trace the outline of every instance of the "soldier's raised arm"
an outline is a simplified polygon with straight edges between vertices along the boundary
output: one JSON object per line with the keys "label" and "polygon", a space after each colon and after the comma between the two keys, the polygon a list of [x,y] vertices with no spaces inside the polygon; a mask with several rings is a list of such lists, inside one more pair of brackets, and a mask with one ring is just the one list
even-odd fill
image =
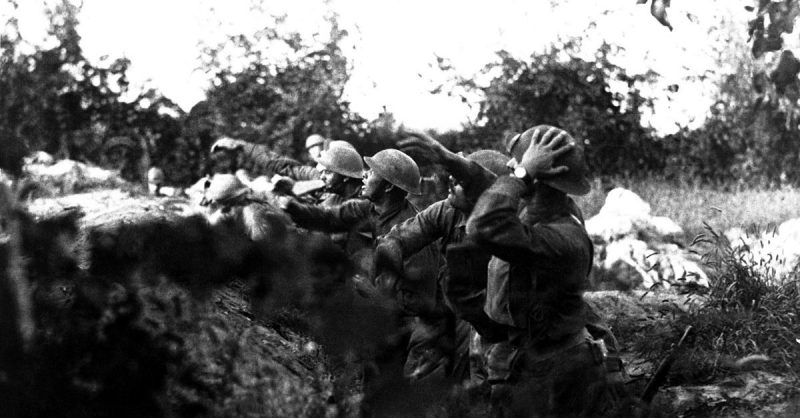
{"label": "soldier's raised arm", "polygon": [[326,232],[346,232],[361,225],[369,219],[372,204],[368,200],[358,199],[353,199],[334,207],[325,207],[301,203],[292,198],[283,196],[279,199],[280,207],[286,212],[298,226],[308,229]]}
{"label": "soldier's raised arm", "polygon": [[315,180],[320,178],[320,173],[313,167],[304,165],[295,159],[279,154],[273,151],[267,146],[228,137],[223,137],[214,142],[211,148],[211,154],[225,150],[238,152],[247,160],[264,171],[288,177],[298,181],[309,180]]}
{"label": "soldier's raised arm", "polygon": [[477,199],[481,192],[491,185],[496,175],[479,164],[457,153],[451,151],[430,135],[422,131],[416,130],[404,130],[410,136],[398,142],[400,148],[412,155],[424,156],[433,163],[442,165],[452,177],[463,186],[468,198]]}
{"label": "soldier's raised arm", "polygon": [[[567,172],[569,167],[563,166],[553,167],[553,163],[556,159],[574,148],[574,140],[564,131],[557,128],[551,128],[545,132],[537,129],[527,134],[525,151],[516,153],[514,160],[519,160],[512,175],[500,177],[492,186],[481,195],[467,223],[467,234],[476,242],[501,259],[511,262],[527,262],[532,257],[548,249],[531,230],[531,226],[523,223],[518,216],[518,209],[522,196],[533,186],[535,181],[558,176]],[[547,231],[537,231],[543,234]]]}

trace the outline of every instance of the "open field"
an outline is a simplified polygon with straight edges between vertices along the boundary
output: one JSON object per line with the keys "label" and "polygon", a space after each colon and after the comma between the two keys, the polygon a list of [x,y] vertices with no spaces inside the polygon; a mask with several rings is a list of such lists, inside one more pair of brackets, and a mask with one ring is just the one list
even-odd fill
{"label": "open field", "polygon": [[754,224],[763,229],[769,225],[777,225],[789,219],[800,217],[800,187],[786,187],[770,190],[749,187],[719,186],[711,186],[686,183],[678,184],[655,178],[641,179],[621,178],[601,183],[597,181],[589,195],[576,199],[584,214],[588,218],[596,214],[603,205],[607,191],[614,187],[624,187],[634,192],[650,204],[653,215],[670,217],[684,228],[686,237],[689,241],[698,234],[703,232],[704,221],[718,231],[725,231],[733,227],[747,227]]}

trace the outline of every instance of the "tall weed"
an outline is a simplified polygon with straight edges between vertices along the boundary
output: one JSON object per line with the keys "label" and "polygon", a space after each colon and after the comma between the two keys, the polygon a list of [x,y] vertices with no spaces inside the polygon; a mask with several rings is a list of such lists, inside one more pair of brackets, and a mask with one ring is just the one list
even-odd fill
{"label": "tall weed", "polygon": [[[752,247],[732,245],[723,234],[706,224],[704,233],[697,237],[694,244],[703,244],[707,249],[702,258],[709,270],[710,287],[703,303],[680,322],[688,322],[695,328],[693,349],[691,355],[699,362],[711,362],[711,371],[718,373],[743,367],[742,359],[754,355],[765,355],[770,359],[763,367],[774,371],[790,373],[795,376],[800,375],[800,320],[797,315],[800,304],[800,277],[797,266],[786,275],[780,275],[762,259],[751,257]],[[755,227],[750,233],[764,232]]]}

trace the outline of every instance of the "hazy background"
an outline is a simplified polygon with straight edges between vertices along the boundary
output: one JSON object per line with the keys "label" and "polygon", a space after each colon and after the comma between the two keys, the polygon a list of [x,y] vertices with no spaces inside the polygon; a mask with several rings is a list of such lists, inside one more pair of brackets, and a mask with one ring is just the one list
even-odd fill
{"label": "hazy background", "polygon": [[[428,94],[432,83],[442,76],[430,66],[436,55],[449,58],[460,73],[470,76],[493,59],[496,50],[504,49],[520,57],[541,50],[560,37],[581,37],[587,40],[584,49],[591,52],[602,40],[624,48],[612,61],[632,72],[656,71],[661,76],[650,92],[656,99],[657,114],[645,119],[662,133],[675,132],[676,124],[697,126],[702,121],[711,102],[712,87],[697,78],[726,71],[717,65],[718,53],[726,47],[732,34],[744,40],[748,14],[742,1],[675,1],[670,10],[674,32],[656,23],[649,17],[649,7],[630,0],[587,0],[545,1],[502,0],[489,3],[480,1],[364,1],[272,0],[261,2],[265,14],[286,15],[286,27],[308,36],[324,30],[322,16],[329,11],[337,13],[340,24],[351,32],[345,54],[352,62],[353,72],[346,89],[346,98],[352,102],[352,109],[372,119],[385,107],[402,123],[420,128],[455,129],[475,115],[477,103],[462,103],[458,98]],[[133,86],[152,85],[177,102],[186,111],[203,98],[209,78],[199,70],[199,44],[220,39],[224,34],[243,33],[263,26],[265,16],[251,11],[251,1],[173,0],[84,0],[80,14],[82,43],[88,58],[95,60],[102,56],[127,56],[132,62],[129,75]],[[20,28],[27,41],[45,46],[47,23],[39,0],[19,3]],[[681,84],[682,90],[668,95],[666,85]]]}

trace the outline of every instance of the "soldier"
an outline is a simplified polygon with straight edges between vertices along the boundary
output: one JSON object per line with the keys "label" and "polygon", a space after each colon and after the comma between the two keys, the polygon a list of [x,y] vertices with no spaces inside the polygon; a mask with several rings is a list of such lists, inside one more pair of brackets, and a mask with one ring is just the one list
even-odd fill
{"label": "soldier", "polygon": [[[393,226],[416,215],[418,211],[406,198],[408,193],[419,193],[420,176],[418,166],[407,154],[395,149],[386,149],[364,159],[369,169],[364,176],[361,194],[364,199],[352,199],[336,207],[324,207],[300,203],[288,197],[280,197],[281,206],[301,228],[331,232],[356,231],[366,226],[371,233],[373,244],[377,238],[387,233]],[[411,336],[404,339],[419,340],[415,336],[425,332],[425,328],[415,325],[421,321],[429,321],[442,315],[440,305],[436,303],[436,281],[440,260],[433,246],[428,246],[407,259],[403,265],[402,274],[384,275],[376,285],[380,292],[396,300],[399,307],[411,324]],[[392,397],[385,389],[398,382],[394,378],[405,370],[414,370],[419,362],[418,357],[424,354],[410,347],[404,367],[395,368],[394,360],[386,360],[380,368],[382,376],[365,375],[365,389],[367,398],[374,400],[378,397]]]}
{"label": "soldier", "polygon": [[[359,231],[366,226],[372,237],[372,241],[385,234],[395,225],[415,215],[419,212],[406,198],[409,193],[418,193],[420,179],[419,170],[415,162],[406,154],[396,149],[388,149],[379,152],[372,157],[363,157],[369,169],[363,176],[361,195],[362,199],[351,199],[338,206],[326,207],[304,204],[288,197],[279,198],[281,208],[287,212],[298,226],[308,229],[329,232],[340,232]],[[431,262],[438,270],[438,257],[430,250],[421,252],[420,263],[414,263],[406,273],[406,277],[397,285],[412,287],[403,290],[393,289],[393,283],[386,283],[386,288],[399,291],[400,297],[409,298],[406,302],[413,305],[432,306],[431,289],[435,289],[435,278],[430,280]],[[425,287],[414,290],[418,286]]]}
{"label": "soldier", "polygon": [[[352,145],[345,141],[328,141],[318,135],[310,135],[306,142],[310,157],[314,157],[315,165],[304,165],[293,159],[279,155],[265,146],[225,137],[218,140],[211,148],[212,153],[231,152],[238,154],[240,159],[249,160],[259,173],[280,175],[288,181],[300,181],[321,180],[325,182],[323,191],[314,193],[304,197],[304,201],[329,206],[334,206],[358,195],[359,191],[361,174],[356,178],[351,175],[335,175],[344,170],[354,174],[356,165],[361,166],[361,157]],[[330,164],[345,165],[349,168],[340,168],[338,172],[325,166]],[[259,190],[264,183],[256,181],[249,184],[255,189]],[[329,150],[334,156],[325,157],[326,163],[320,163],[319,159],[323,157]],[[240,169],[236,175],[249,178],[249,175],[243,176]],[[322,178],[325,171],[329,172],[327,178]],[[339,148],[346,148],[347,152],[340,152]],[[326,150],[320,150],[324,145]]]}
{"label": "soldier", "polygon": [[161,194],[161,188],[165,181],[165,176],[163,170],[157,167],[152,167],[148,170],[147,175],[148,187],[149,193],[157,196]]}
{"label": "soldier", "polygon": [[333,207],[341,204],[350,199],[355,198],[360,194],[364,169],[361,157],[352,145],[344,141],[332,141],[328,149],[324,151],[317,157],[315,170],[319,172],[320,179],[325,182],[325,191],[319,204],[325,207]]}
{"label": "soldier", "polygon": [[[448,150],[433,138],[418,131],[415,136],[400,143],[404,148],[421,150],[432,162],[441,164],[451,173],[450,192],[447,198],[433,204],[414,217],[396,226],[387,234],[379,240],[375,256],[375,274],[379,276],[386,270],[401,270],[403,258],[437,241],[441,255],[445,257],[448,246],[462,242],[465,235],[466,219],[480,193],[489,186],[496,176],[506,174],[511,171],[505,165],[508,159],[500,152],[489,150],[476,151],[465,158]],[[469,324],[459,319],[448,309],[442,320],[428,325],[429,330],[424,341],[419,341],[418,345],[424,347],[432,358],[422,362],[412,374],[416,376],[443,374],[460,380],[469,377],[468,349],[470,329]],[[482,311],[482,295],[485,284],[467,289],[463,286],[451,286],[448,264],[443,264],[439,272],[438,282],[440,286],[438,293],[459,316],[475,320],[471,314],[459,308],[469,299],[479,299],[481,304],[471,303],[472,312],[479,312],[477,322],[484,324],[489,322]],[[484,256],[483,281],[489,256]]]}
{"label": "soldier", "polygon": [[[514,146],[514,170],[512,176],[502,176],[480,197],[467,223],[467,236],[493,255],[489,265],[485,311],[492,320],[507,327],[506,343],[495,345],[489,353],[493,407],[499,416],[593,416],[602,414],[606,392],[604,345],[590,336],[585,326],[583,293],[592,261],[592,244],[580,220],[574,213],[574,204],[567,194],[583,195],[590,190],[582,145],[564,131],[555,127],[539,126],[522,133],[517,141],[531,144],[523,149]],[[526,213],[518,217],[518,210],[521,200],[526,206]]]}
{"label": "soldier", "polygon": [[[325,184],[325,190],[319,200],[318,206],[332,208],[341,205],[351,199],[357,198],[360,194],[364,169],[361,156],[350,144],[344,141],[332,141],[327,150],[323,151],[317,158],[317,165],[315,169],[320,173],[320,178]],[[359,229],[344,233],[331,233],[331,239],[351,256],[362,249],[373,248],[371,230],[365,225]]]}
{"label": "soldier", "polygon": [[345,141],[329,141],[317,134],[312,134],[306,140],[306,149],[308,157],[308,162],[304,164],[294,159],[276,153],[264,145],[251,143],[246,141],[225,137],[218,139],[211,147],[211,154],[222,152],[234,153],[241,160],[249,162],[256,167],[253,171],[260,175],[275,174],[287,177],[297,181],[315,180],[320,179],[321,174],[316,167],[317,160],[323,151],[332,146],[343,146],[355,149]]}
{"label": "soldier", "polygon": [[259,241],[269,238],[274,242],[280,242],[286,239],[292,221],[279,210],[266,202],[254,201],[250,199],[250,190],[236,176],[229,174],[216,174],[208,183],[201,201],[200,205],[206,208],[205,217],[211,225],[227,225],[240,231],[254,241]]}
{"label": "soldier", "polygon": [[317,161],[323,151],[328,148],[327,145],[329,141],[322,136],[318,134],[312,134],[306,138],[305,147],[308,157],[312,161]]}

